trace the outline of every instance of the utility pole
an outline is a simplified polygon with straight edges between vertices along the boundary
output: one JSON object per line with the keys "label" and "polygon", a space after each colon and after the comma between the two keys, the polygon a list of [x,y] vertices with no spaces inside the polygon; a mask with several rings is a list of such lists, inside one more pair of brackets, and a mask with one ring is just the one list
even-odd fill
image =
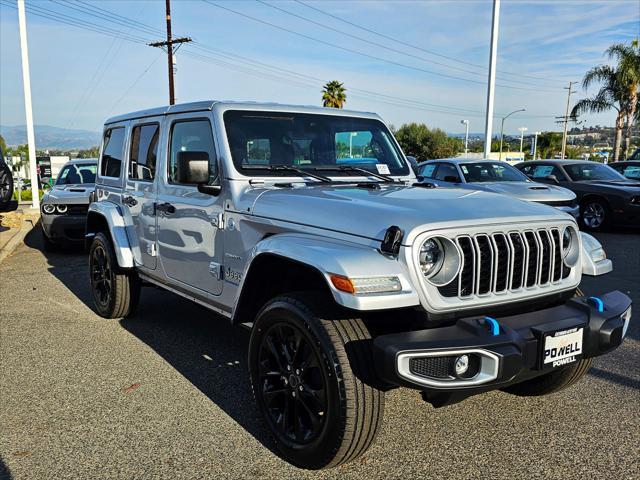
{"label": "utility pole", "polygon": [[36,160],[36,154],[34,128],[31,93],[29,60],[28,51],[26,23],[25,5],[24,0],[17,0],[19,23],[19,28],[21,52],[24,96],[27,134],[28,152],[30,171],[32,195],[32,207],[39,210],[40,206],[39,192],[38,185],[39,181]]}
{"label": "utility pole", "polygon": [[564,88],[568,90],[568,94],[567,101],[565,115],[563,119],[564,121],[564,127],[562,145],[561,155],[561,159],[565,159],[566,146],[567,134],[567,129],[569,117],[570,100],[572,92],[572,85],[578,82],[569,81],[569,87]]}
{"label": "utility pole", "polygon": [[493,3],[492,29],[491,34],[491,43],[488,80],[486,117],[485,126],[484,158],[488,158],[491,151],[492,129],[495,86],[497,51],[499,28],[499,18],[500,0],[494,0]]}
{"label": "utility pole", "polygon": [[192,41],[193,40],[189,37],[172,38],[170,6],[170,0],[166,0],[166,23],[167,37],[166,41],[162,41],[150,43],[147,45],[154,47],[158,47],[166,51],[168,60],[169,92],[169,105],[175,105],[174,74],[174,56],[181,45]]}

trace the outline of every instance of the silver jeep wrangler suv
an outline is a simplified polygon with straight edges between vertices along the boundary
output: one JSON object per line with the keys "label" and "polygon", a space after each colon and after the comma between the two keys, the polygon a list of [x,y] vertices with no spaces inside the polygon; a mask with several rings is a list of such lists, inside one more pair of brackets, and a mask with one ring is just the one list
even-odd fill
{"label": "silver jeep wrangler suv", "polygon": [[308,470],[332,467],[353,460],[369,448],[382,424],[385,391],[398,387],[417,389],[435,406],[451,404],[478,393],[500,388],[517,395],[543,395],[571,386],[587,372],[593,358],[621,345],[631,317],[631,299],[616,291],[585,299],[578,289],[586,260],[575,218],[553,208],[491,193],[419,184],[395,139],[377,115],[322,108],[206,101],[141,111],[111,118],[105,124],[95,192],[87,217],[87,240],[90,245],[90,282],[96,310],[105,318],[132,316],[143,284],[152,284],[188,298],[234,323],[252,327],[247,364],[257,406],[284,459]]}

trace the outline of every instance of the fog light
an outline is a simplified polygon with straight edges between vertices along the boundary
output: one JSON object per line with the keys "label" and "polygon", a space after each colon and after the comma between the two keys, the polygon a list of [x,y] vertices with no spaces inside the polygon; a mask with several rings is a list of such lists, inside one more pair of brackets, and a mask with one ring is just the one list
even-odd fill
{"label": "fog light", "polygon": [[463,376],[467,372],[469,368],[469,356],[465,354],[465,355],[458,356],[455,360],[454,367],[456,375],[459,377]]}

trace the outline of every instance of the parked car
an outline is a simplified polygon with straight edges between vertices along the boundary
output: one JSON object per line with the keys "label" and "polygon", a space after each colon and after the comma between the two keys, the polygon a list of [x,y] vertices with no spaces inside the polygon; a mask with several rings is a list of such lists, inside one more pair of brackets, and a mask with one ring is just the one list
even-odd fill
{"label": "parked car", "polygon": [[[173,292],[212,310],[233,324],[249,326],[248,369],[257,406],[283,457],[297,466],[310,469],[333,467],[356,459],[373,443],[382,421],[385,391],[401,386],[421,391],[425,400],[440,407],[489,390],[503,389],[518,395],[543,395],[566,388],[586,374],[594,357],[610,352],[623,341],[631,316],[631,299],[619,291],[586,298],[577,289],[590,259],[583,258],[576,220],[557,209],[488,192],[420,187],[395,139],[378,115],[322,108],[210,101],[164,107],[117,116],[105,122],[95,195],[87,219],[91,294],[96,311],[105,318],[122,318],[135,311],[142,282]],[[364,167],[339,162],[345,138],[354,137],[376,160]]]}
{"label": "parked car", "polygon": [[530,178],[536,181],[556,185],[560,185],[573,191],[577,196],[580,205],[581,219],[584,226],[592,230],[602,230],[611,225],[632,226],[640,226],[640,186],[637,182],[627,179],[612,168],[600,163],[577,160],[539,160],[520,163],[516,167]]}
{"label": "parked car", "polygon": [[616,162],[608,164],[608,165],[626,178],[630,180],[640,181],[640,159],[635,161],[628,161]]}
{"label": "parked car", "polygon": [[41,204],[41,219],[43,238],[45,249],[50,250],[57,246],[73,244],[82,244],[85,236],[85,228],[90,194],[94,191],[97,168],[97,159],[77,159],[67,162],[61,169],[52,188],[44,194]]}
{"label": "parked car", "polygon": [[5,207],[10,201],[12,197],[13,191],[13,179],[11,170],[9,166],[5,162],[3,154],[2,149],[0,149],[0,209]]}
{"label": "parked car", "polygon": [[485,191],[503,194],[523,200],[541,203],[555,207],[577,218],[580,214],[576,195],[569,190],[558,186],[541,184],[533,181],[505,161],[481,160],[470,158],[447,158],[424,162],[419,165],[418,179],[422,182],[426,182],[444,187],[452,187]]}

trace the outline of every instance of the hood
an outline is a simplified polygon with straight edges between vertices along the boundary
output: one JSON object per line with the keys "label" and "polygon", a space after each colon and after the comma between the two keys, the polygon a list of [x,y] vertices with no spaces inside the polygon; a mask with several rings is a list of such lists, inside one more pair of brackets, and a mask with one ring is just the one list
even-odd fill
{"label": "hood", "polygon": [[562,187],[533,182],[525,182],[527,181],[518,182],[510,181],[508,182],[474,183],[468,184],[470,188],[475,188],[496,193],[512,196],[521,200],[537,202],[558,201],[570,201],[576,198],[576,195],[568,189]]}
{"label": "hood", "polygon": [[388,227],[395,225],[405,231],[405,243],[415,234],[430,229],[468,226],[474,224],[518,223],[523,222],[568,219],[565,214],[545,205],[526,202],[491,193],[454,188],[440,188],[430,189],[421,187],[398,185],[383,185],[380,189],[374,190],[352,186],[326,186],[254,189],[246,194],[254,198],[252,213],[257,216],[354,235],[371,239],[382,240]]}
{"label": "hood", "polygon": [[47,201],[51,203],[82,204],[89,204],[89,195],[95,188],[95,184],[71,184],[69,185],[54,185],[52,189],[44,194],[42,202]]}

